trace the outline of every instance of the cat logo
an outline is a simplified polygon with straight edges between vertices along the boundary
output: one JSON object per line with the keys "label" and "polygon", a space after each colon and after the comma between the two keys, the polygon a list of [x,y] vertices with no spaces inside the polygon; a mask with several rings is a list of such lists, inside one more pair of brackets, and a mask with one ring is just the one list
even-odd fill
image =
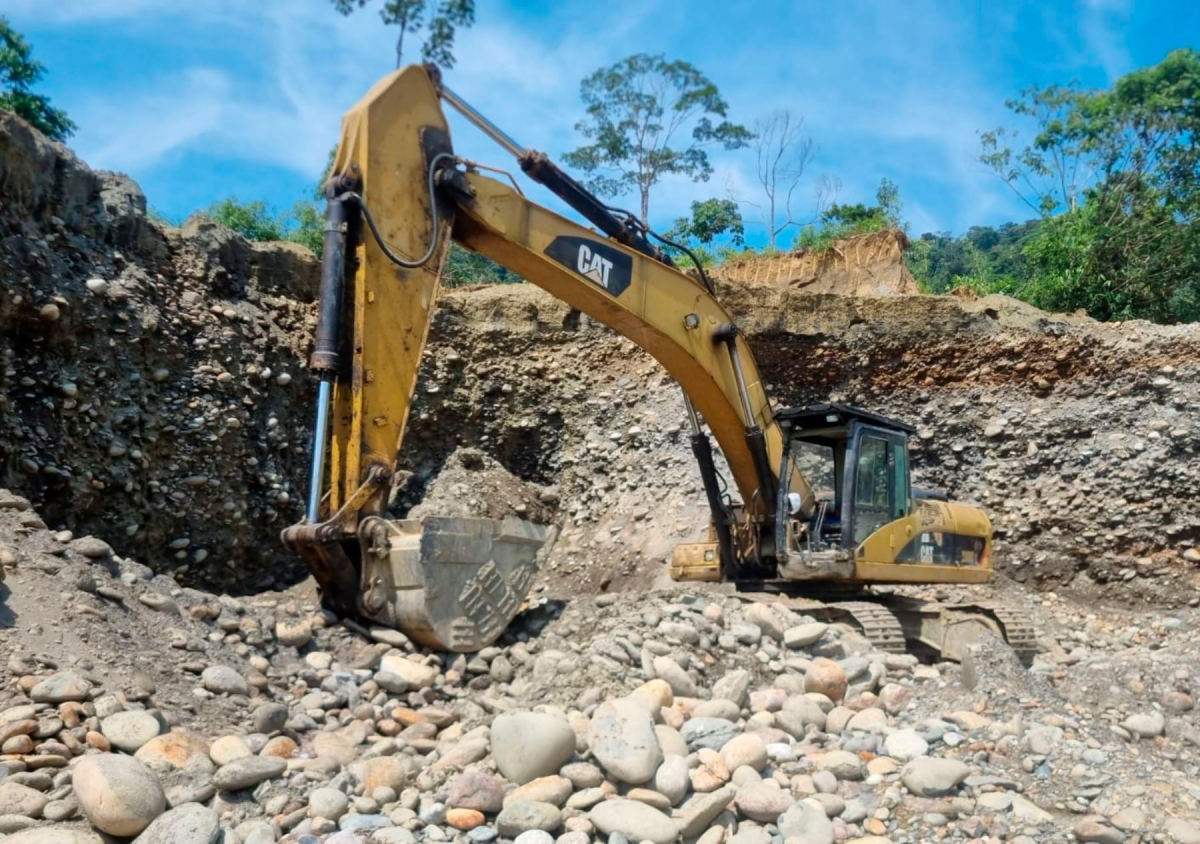
{"label": "cat logo", "polygon": [[608,289],[609,275],[614,263],[595,252],[585,243],[581,243],[578,250],[577,267],[578,272]]}
{"label": "cat logo", "polygon": [[561,236],[554,239],[544,252],[549,257],[615,296],[619,296],[631,285],[633,261],[630,255],[604,242],[573,236]]}

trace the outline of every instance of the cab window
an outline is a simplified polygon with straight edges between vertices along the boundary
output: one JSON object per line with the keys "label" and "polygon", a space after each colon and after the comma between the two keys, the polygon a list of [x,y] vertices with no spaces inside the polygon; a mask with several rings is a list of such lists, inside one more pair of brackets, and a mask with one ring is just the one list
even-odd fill
{"label": "cab window", "polygon": [[889,445],[884,439],[865,435],[860,442],[856,471],[855,492],[855,504],[875,508],[887,509],[889,505]]}

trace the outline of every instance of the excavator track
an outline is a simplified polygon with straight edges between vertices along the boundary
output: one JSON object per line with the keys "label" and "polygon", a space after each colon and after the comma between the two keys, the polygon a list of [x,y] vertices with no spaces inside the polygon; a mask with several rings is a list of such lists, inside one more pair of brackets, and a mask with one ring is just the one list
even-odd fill
{"label": "excavator track", "polygon": [[834,614],[848,616],[853,623],[874,647],[881,652],[901,654],[907,652],[907,644],[903,628],[896,616],[884,605],[867,601],[845,601],[826,605]]}
{"label": "excavator track", "polygon": [[1004,632],[1004,638],[1023,663],[1030,664],[1039,649],[1037,641],[1038,632],[1036,627],[1026,614],[1017,608],[998,602],[981,602],[965,606],[968,608],[975,607],[990,614],[1002,625]]}

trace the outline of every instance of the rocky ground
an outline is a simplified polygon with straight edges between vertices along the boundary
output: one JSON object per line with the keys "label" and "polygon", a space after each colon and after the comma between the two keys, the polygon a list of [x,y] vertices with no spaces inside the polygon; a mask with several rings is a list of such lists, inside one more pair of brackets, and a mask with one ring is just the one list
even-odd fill
{"label": "rocky ground", "polygon": [[1055,596],[1012,591],[1042,628],[1044,653],[1027,670],[999,640],[979,646],[963,664],[921,664],[913,656],[878,653],[849,627],[821,623],[780,603],[758,603],[717,586],[536,601],[492,647],[467,655],[424,652],[395,631],[345,626],[297,593],[237,599],[190,590],[117,554],[102,540],[48,529],[26,500],[5,491],[0,493],[1,655],[7,670],[0,701],[0,834],[5,844],[71,844],[132,839],[143,844],[515,842],[522,844],[702,841],[706,844],[895,844],[925,842],[1200,842],[1200,731],[1192,697],[1200,668],[1200,649],[1193,631],[1200,613],[1093,612]]}
{"label": "rocky ground", "polygon": [[755,602],[721,587],[668,585],[665,565],[674,542],[698,536],[707,521],[676,385],[631,344],[527,285],[447,292],[439,304],[395,489],[395,512],[522,516],[561,527],[532,602],[495,645],[473,655],[426,652],[393,630],[368,630],[324,612],[276,534],[298,516],[308,460],[311,388],[304,374],[316,263],[304,250],[253,243],[200,219],[177,229],[149,220],[139,188],[122,175],[94,171],[17,120],[0,114],[0,616],[0,840],[6,844],[420,842],[796,844],[958,842],[1200,842],[1200,734],[1193,697],[1200,672],[1196,428],[1200,328],[1097,324],[996,298],[813,295],[792,289],[720,281],[722,296],[748,334],[778,404],[843,398],[915,423],[916,480],[987,507],[998,530],[997,559],[1005,574],[986,589],[915,589],[931,599],[1001,597],[1026,609],[1041,628],[1043,652],[1027,670],[1001,642],[985,643],[960,666],[878,653],[852,629],[817,622],[787,604]]}

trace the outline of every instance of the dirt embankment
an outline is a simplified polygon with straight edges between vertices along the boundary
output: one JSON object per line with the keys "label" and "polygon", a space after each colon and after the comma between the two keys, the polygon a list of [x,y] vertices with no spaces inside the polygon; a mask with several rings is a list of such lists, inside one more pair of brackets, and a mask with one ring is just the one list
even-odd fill
{"label": "dirt embankment", "polygon": [[[29,497],[52,526],[102,536],[124,555],[189,583],[246,592],[289,581],[300,571],[276,537],[301,511],[310,437],[311,387],[303,366],[311,331],[316,263],[304,249],[250,243],[223,229],[196,221],[176,230],[148,220],[141,192],[126,177],[93,171],[13,118],[0,118],[0,484]],[[1011,300],[895,295],[854,297],[812,294],[810,288],[725,281],[720,294],[748,334],[777,406],[840,397],[918,424],[916,479],[987,507],[999,531],[999,563],[1016,578],[1055,586],[1085,574],[1120,590],[1173,599],[1189,592],[1200,551],[1196,412],[1200,332],[1195,326],[1101,325],[1086,319],[1046,314]],[[452,461],[448,484],[477,496],[483,509],[527,507],[559,520],[563,532],[544,574],[555,592],[641,586],[664,578],[671,545],[702,534],[707,515],[687,440],[680,391],[656,363],[630,343],[529,285],[446,292],[440,302],[400,468],[412,473],[398,489],[397,513],[417,503],[457,449],[477,449],[484,458]],[[472,486],[472,467],[491,461],[522,482]]]}

